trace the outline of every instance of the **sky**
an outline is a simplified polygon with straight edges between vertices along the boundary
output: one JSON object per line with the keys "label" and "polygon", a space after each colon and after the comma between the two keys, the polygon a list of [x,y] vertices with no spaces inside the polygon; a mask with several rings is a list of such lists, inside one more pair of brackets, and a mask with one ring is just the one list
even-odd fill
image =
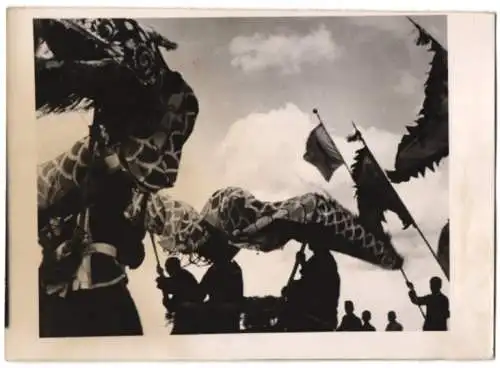
{"label": "sky", "polygon": [[[184,149],[177,184],[167,193],[200,209],[215,190],[232,185],[241,186],[262,200],[279,200],[313,191],[326,191],[356,213],[353,184],[345,168],[338,169],[328,184],[315,169],[302,159],[307,135],[318,122],[311,112],[315,107],[349,166],[359,143],[347,143],[345,137],[352,132],[351,120],[357,124],[382,168],[392,169],[398,144],[406,126],[412,124],[423,100],[423,88],[432,55],[423,48],[415,45],[416,30],[404,16],[374,17],[145,19],[140,20],[180,45],[176,51],[163,54],[171,68],[179,71],[194,90],[200,102],[200,111],[194,130]],[[410,304],[400,272],[383,270],[347,256],[336,254],[341,276],[341,301],[352,299],[359,314],[365,309],[371,309],[373,325],[380,330],[385,327],[387,311],[394,310],[407,331],[421,329],[422,319],[417,308]],[[448,163],[445,159],[435,172],[395,187],[433,248],[448,217]],[[246,295],[278,295],[292,269],[298,244],[291,242],[284,249],[267,254],[243,251],[236,257],[243,270]],[[386,229],[391,232],[396,247],[406,260],[405,270],[419,293],[427,293],[429,277],[441,274],[423,241],[413,228],[402,232],[398,217],[386,212]],[[164,335],[169,332],[164,326],[160,292],[155,289],[155,261],[150,242],[146,239],[146,260],[140,269],[130,272],[130,289],[138,307],[146,334]],[[87,132],[91,114],[70,113],[59,116],[46,116],[37,122],[39,138],[39,163],[47,160],[68,148]],[[446,48],[446,18],[441,16],[414,17]],[[189,266],[199,280],[206,269]]]}

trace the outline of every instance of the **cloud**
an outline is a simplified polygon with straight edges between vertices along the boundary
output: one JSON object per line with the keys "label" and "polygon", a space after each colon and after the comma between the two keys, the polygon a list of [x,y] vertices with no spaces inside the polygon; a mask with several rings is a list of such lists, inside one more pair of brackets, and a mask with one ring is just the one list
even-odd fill
{"label": "cloud", "polygon": [[232,57],[231,65],[236,68],[240,68],[245,72],[253,72],[260,71],[271,68],[276,68],[285,74],[297,73],[301,71],[302,66],[306,64],[315,65],[322,61],[332,61],[339,56],[339,49],[337,45],[334,41],[330,32],[323,25],[306,35],[264,34],[257,33],[252,36],[238,36],[232,39],[229,46],[229,50]]}
{"label": "cloud", "polygon": [[402,71],[399,73],[399,77],[396,84],[394,85],[393,90],[397,93],[406,96],[412,95],[416,93],[421,91],[423,83],[411,73],[407,71]]}
{"label": "cloud", "polygon": [[[357,212],[352,180],[344,167],[339,168],[329,184],[324,180],[314,167],[302,159],[308,134],[316,123],[310,115],[300,110],[296,105],[290,103],[265,113],[251,114],[233,123],[227,134],[212,158],[203,162],[213,162],[213,186],[220,188],[231,185],[240,186],[250,191],[260,199],[274,201],[313,191],[326,191],[352,211]],[[388,310],[395,309],[408,330],[419,329],[422,323],[418,310],[409,302],[404,282],[398,272],[385,271],[347,256],[336,255],[342,279],[341,300],[352,299],[359,308],[370,309],[374,315],[374,321],[380,329],[385,322],[385,316]],[[441,229],[448,217],[448,202],[447,171],[444,166],[435,173],[427,174],[425,179],[418,179],[396,186],[397,190],[431,244],[435,247]],[[292,241],[284,250],[259,255],[249,251],[243,251],[237,257],[244,274],[246,295],[279,294],[281,287],[285,284],[293,266],[295,254],[300,246]],[[386,212],[388,223],[386,227],[393,235],[395,246],[407,259],[406,272],[418,289],[427,291],[429,277],[440,274],[438,267],[415,229],[401,231],[402,226],[396,215]],[[382,167],[392,170],[397,146],[401,137],[378,128],[361,129],[365,139]],[[337,135],[333,129],[328,128],[336,144],[349,165],[353,163],[354,152],[361,146],[356,143],[347,143],[345,137]],[[267,270],[264,278],[259,270]],[[376,293],[365,292],[377,289]]]}
{"label": "cloud", "polygon": [[[259,193],[264,199],[282,199],[309,191],[327,191],[353,211],[357,211],[356,202],[353,197],[352,180],[344,167],[339,168],[329,183],[324,180],[316,169],[302,158],[305,148],[305,143],[308,135],[316,123],[309,114],[305,113],[293,104],[289,103],[282,107],[265,113],[251,114],[237,121],[232,125],[212,160],[215,164],[214,169],[220,186],[234,185],[243,187],[255,193]],[[417,179],[396,186],[397,190],[423,229],[433,232],[446,221],[448,215],[447,180],[447,171],[442,167],[435,173],[429,172],[424,179]],[[394,159],[401,136],[374,127],[367,129],[360,129],[365,139],[382,167],[389,169],[394,168]],[[353,162],[354,152],[362,146],[356,143],[348,143],[345,137],[336,135],[334,130],[327,127],[349,167]],[[387,224],[390,230],[399,231],[401,227],[400,221],[395,218]]]}

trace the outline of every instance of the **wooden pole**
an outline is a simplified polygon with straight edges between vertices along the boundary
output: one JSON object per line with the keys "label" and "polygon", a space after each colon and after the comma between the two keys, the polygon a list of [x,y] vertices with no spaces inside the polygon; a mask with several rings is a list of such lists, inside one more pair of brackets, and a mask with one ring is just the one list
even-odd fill
{"label": "wooden pole", "polygon": [[425,32],[432,42],[433,42],[440,46],[442,49],[446,51],[446,49],[442,46],[440,42],[439,42],[425,29],[421,26],[414,20],[411,17],[407,16],[406,18],[420,31]]}
{"label": "wooden pole", "polygon": [[[403,268],[400,269],[402,275],[405,280],[405,281],[407,284],[410,283],[410,282]],[[425,313],[424,313],[421,305],[417,305],[418,308],[421,314],[425,321],[426,316]]]}
{"label": "wooden pole", "polygon": [[163,271],[161,266],[155,241],[152,232],[148,231],[148,232],[150,236],[150,241],[151,241],[155,256],[157,265],[157,271],[161,276],[163,272]]}
{"label": "wooden pole", "polygon": [[[290,275],[287,282],[287,286],[289,286],[293,280],[297,271],[299,265],[296,259],[294,265],[294,266]],[[300,253],[304,253],[306,248],[306,243],[302,243],[301,247],[299,251]]]}
{"label": "wooden pole", "polygon": [[441,269],[447,280],[449,280],[449,277],[445,271],[443,266],[439,261],[437,256],[435,252],[421,230],[408,209],[397,192],[388,178],[384,170],[380,166],[365,141],[361,133],[357,128],[354,122],[352,122],[355,132],[359,137],[361,141],[367,150],[370,156],[377,168],[381,173],[390,186],[393,191],[410,217],[412,224],[415,228],[424,241],[424,242]]}

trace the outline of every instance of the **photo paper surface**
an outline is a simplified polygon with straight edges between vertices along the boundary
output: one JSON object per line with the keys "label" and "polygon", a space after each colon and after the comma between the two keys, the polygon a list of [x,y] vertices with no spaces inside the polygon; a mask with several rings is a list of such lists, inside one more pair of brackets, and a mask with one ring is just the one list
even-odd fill
{"label": "photo paper surface", "polygon": [[[492,91],[479,84],[476,96],[485,93],[476,130],[463,122],[463,112],[453,112],[465,87],[447,83],[459,79],[453,60],[465,56],[455,49],[453,19],[466,25],[481,18],[482,32],[475,55],[492,56],[491,18],[479,15],[413,14],[258,13],[201,11],[167,12],[161,17],[139,11],[14,11],[9,26],[22,28],[22,63],[11,62],[9,72],[17,75],[8,92],[23,83],[21,106],[9,116],[10,215],[12,234],[9,242],[12,302],[28,308],[33,316],[24,319],[11,307],[12,322],[7,333],[8,354],[16,359],[87,360],[167,359],[352,358],[488,358],[491,351],[493,324],[493,126]],[[29,334],[30,352],[14,348],[14,338]],[[31,211],[29,230],[23,230],[16,211]],[[493,72],[491,59],[477,57],[485,74]],[[467,292],[478,293],[479,306],[468,305]],[[464,331],[480,336],[465,349]],[[486,213],[486,221],[475,227],[479,211]],[[473,151],[482,155],[471,164]],[[19,108],[23,121],[14,120]],[[21,133],[21,124],[29,128],[29,133]]]}

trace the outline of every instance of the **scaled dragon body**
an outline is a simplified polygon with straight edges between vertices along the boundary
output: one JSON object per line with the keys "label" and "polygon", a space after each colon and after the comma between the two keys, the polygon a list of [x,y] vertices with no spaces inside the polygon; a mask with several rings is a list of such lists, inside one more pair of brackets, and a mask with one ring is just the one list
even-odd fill
{"label": "scaled dragon body", "polygon": [[154,194],[149,197],[137,195],[129,208],[129,217],[134,218],[140,211],[142,201],[147,200],[145,219],[146,228],[160,237],[159,242],[167,252],[190,254],[197,252],[211,239],[212,227],[225,234],[229,244],[239,248],[265,252],[273,251],[283,247],[291,240],[295,240],[307,243],[312,241],[321,242],[331,250],[337,251],[388,269],[398,269],[402,266],[403,260],[393,247],[390,236],[382,232],[372,232],[363,225],[356,216],[332,198],[316,193],[308,193],[276,202],[262,201],[254,197],[249,191],[236,187],[228,187],[217,191],[209,198],[200,214],[189,205],[160,194]]}
{"label": "scaled dragon body", "polygon": [[[134,179],[141,190],[154,192],[160,189],[171,187],[175,184],[184,145],[192,133],[198,112],[198,101],[193,91],[180,74],[169,69],[161,54],[160,48],[175,49],[176,45],[154,31],[144,27],[132,19],[41,19],[35,21],[34,28],[36,43],[35,58],[36,74],[36,107],[39,114],[62,113],[68,111],[93,109],[95,124],[104,127],[109,138],[109,145],[116,151],[123,167]],[[74,198],[79,193],[90,162],[89,139],[84,137],[68,151],[38,166],[38,208],[42,218],[57,216],[60,209],[72,207],[72,211],[76,211]],[[45,44],[45,54],[40,52]]]}

